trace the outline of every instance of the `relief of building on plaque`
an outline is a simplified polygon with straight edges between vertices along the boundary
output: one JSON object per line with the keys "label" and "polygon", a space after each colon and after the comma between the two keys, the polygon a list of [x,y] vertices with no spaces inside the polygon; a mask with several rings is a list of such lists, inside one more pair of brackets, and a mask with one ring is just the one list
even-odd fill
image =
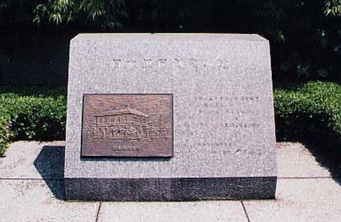
{"label": "relief of building on plaque", "polygon": [[125,107],[120,109],[116,109],[114,108],[100,112],[94,114],[95,120],[95,125],[94,130],[91,137],[95,140],[106,140],[127,141],[125,142],[134,141],[144,141],[165,140],[170,139],[166,136],[171,134],[167,133],[170,129],[167,129],[165,126],[162,115],[158,115],[150,116],[136,109]]}

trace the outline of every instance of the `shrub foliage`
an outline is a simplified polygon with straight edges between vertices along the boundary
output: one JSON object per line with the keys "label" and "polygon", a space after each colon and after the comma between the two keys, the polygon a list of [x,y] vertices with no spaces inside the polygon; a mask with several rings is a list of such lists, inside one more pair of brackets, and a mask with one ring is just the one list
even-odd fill
{"label": "shrub foliage", "polygon": [[20,87],[13,88],[11,87],[2,87],[0,90],[0,154],[2,154],[10,141],[17,140],[61,140],[65,139],[66,109],[66,90],[62,88]]}
{"label": "shrub foliage", "polygon": [[274,94],[275,108],[276,132],[278,142],[279,141],[308,141],[320,144],[322,144],[321,148],[335,155],[335,157],[341,157],[341,151],[340,147],[341,139],[341,85],[334,83],[310,82],[306,84],[298,84],[276,89]]}
{"label": "shrub foliage", "polygon": [[[274,92],[276,131],[278,141],[295,141],[307,140],[318,141],[324,143],[322,149],[327,149],[333,153],[341,156],[341,150],[338,145],[341,143],[341,84],[322,82],[310,82],[305,84],[293,84],[283,87],[276,87]],[[17,87],[13,88],[9,87],[0,88],[0,153],[3,153],[9,142],[15,140],[61,140],[65,139],[66,104],[66,92],[65,88],[27,87]]]}
{"label": "shrub foliage", "polygon": [[17,45],[14,41],[21,38],[28,38],[24,35],[34,35],[30,38],[36,39],[36,35],[50,35],[71,32],[111,31],[134,32],[209,32],[258,33],[269,39],[272,45],[272,54],[274,71],[276,80],[311,80],[316,79],[333,80],[339,80],[341,71],[339,64],[341,57],[341,0],[335,0],[236,0],[221,1],[217,0],[204,0],[200,1],[188,0],[181,1],[173,0],[35,0],[28,1],[21,0],[0,0],[0,36],[8,41],[0,41],[3,47],[8,47],[8,42],[13,42],[13,48]]}

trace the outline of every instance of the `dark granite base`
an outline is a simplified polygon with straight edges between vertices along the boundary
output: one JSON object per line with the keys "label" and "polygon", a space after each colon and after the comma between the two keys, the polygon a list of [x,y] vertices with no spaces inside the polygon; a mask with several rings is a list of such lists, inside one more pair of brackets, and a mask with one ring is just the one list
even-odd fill
{"label": "dark granite base", "polygon": [[102,201],[179,201],[202,200],[220,200],[243,199],[274,199],[276,187],[277,177],[247,177],[243,178],[160,178],[138,179],[114,179],[92,178],[65,178],[66,200],[79,200]]}

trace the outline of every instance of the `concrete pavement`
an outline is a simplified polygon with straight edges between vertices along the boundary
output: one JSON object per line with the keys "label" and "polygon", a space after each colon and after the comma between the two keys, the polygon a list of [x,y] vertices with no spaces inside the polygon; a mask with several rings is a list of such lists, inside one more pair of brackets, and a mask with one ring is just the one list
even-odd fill
{"label": "concrete pavement", "polygon": [[117,221],[121,222],[128,221],[146,221],[150,222],[159,221],[182,221],[186,222],[197,221],[237,221],[254,222],[307,221],[311,222],[334,221],[339,221],[341,217],[341,186],[337,175],[332,177],[328,169],[321,166],[313,155],[301,143],[277,143],[278,180],[276,200],[221,201],[168,202],[82,202],[64,201],[63,173],[64,169],[64,142],[16,142],[6,151],[6,157],[0,159],[0,221],[8,222],[21,221],[87,221],[96,222]]}

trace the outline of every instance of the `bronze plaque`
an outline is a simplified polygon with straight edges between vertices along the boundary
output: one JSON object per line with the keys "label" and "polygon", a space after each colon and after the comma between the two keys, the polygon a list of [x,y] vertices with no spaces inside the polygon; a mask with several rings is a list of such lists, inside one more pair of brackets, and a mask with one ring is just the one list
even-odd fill
{"label": "bronze plaque", "polygon": [[173,112],[172,114],[173,101],[172,94],[85,94],[83,100],[82,146],[82,157],[171,157],[173,154]]}

